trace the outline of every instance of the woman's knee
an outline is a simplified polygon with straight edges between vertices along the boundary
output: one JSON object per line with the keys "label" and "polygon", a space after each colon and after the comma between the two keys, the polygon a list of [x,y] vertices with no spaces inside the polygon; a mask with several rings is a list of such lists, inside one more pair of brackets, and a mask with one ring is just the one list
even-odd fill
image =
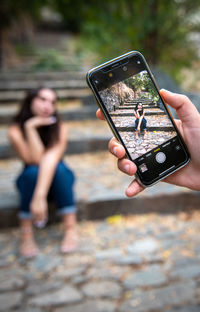
{"label": "woman's knee", "polygon": [[74,173],[63,163],[61,162],[59,163],[58,164],[56,168],[55,177],[55,179],[63,180],[66,184],[66,181],[70,181],[70,183],[73,183],[75,179]]}
{"label": "woman's knee", "polygon": [[21,174],[17,179],[16,181],[16,185],[19,191],[24,194],[29,194],[29,192],[33,192],[34,189],[37,181],[38,173],[38,166],[28,166],[28,167],[24,169],[24,170]]}
{"label": "woman's knee", "polygon": [[24,173],[23,171],[21,178],[25,181],[23,182],[30,183],[35,183],[37,181],[38,173],[39,169],[38,166],[34,165],[32,165],[25,168]]}

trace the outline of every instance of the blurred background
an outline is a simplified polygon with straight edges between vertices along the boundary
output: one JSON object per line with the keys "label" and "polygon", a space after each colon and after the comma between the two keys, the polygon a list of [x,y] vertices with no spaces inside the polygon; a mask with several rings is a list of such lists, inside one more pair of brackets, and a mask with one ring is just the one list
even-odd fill
{"label": "blurred background", "polygon": [[62,70],[72,69],[80,70],[85,67],[89,67],[134,49],[142,52],[150,64],[158,66],[170,75],[185,88],[190,90],[199,91],[199,83],[196,78],[199,74],[200,34],[200,5],[198,0],[191,1],[187,0],[171,0],[167,1],[151,0],[146,1],[142,0],[93,1],[49,0],[44,1],[34,0],[28,2],[21,0],[16,3],[2,0],[0,9],[1,25],[0,65],[1,71],[16,70],[25,71]]}
{"label": "blurred background", "polygon": [[[91,311],[96,312],[124,312],[128,311],[148,312],[152,311],[185,312],[199,311],[200,293],[200,260],[199,237],[196,233],[200,230],[199,215],[200,193],[162,183],[148,189],[134,199],[125,198],[125,189],[132,179],[118,171],[114,157],[107,150],[108,141],[113,136],[106,123],[97,120],[95,113],[97,107],[85,81],[85,74],[91,67],[131,50],[139,50],[145,57],[153,72],[159,87],[187,94],[196,106],[200,110],[200,0],[48,0],[0,0],[0,229],[0,311],[28,312],[32,311],[71,312]],[[81,246],[76,254],[64,257],[59,254],[59,242],[62,236],[62,231],[58,224],[49,226],[42,231],[37,230],[37,238],[41,251],[37,258],[27,263],[18,257],[18,244],[19,232],[16,226],[19,201],[14,182],[23,165],[10,145],[7,135],[8,127],[27,90],[40,86],[44,86],[55,89],[58,96],[58,106],[61,117],[68,125],[69,133],[69,143],[64,159],[77,175],[76,196],[78,209],[79,227],[81,234]],[[180,305],[180,309],[169,309]],[[101,220],[95,223],[88,220]]]}

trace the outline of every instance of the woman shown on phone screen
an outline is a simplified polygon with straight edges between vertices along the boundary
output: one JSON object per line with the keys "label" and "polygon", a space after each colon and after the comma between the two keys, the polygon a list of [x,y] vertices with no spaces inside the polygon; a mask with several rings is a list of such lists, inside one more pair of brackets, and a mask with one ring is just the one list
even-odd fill
{"label": "woman shown on phone screen", "polygon": [[33,223],[38,227],[44,227],[48,219],[48,207],[47,198],[51,198],[55,200],[58,208],[58,213],[63,217],[64,227],[64,235],[61,247],[61,252],[69,252],[75,249],[77,245],[76,220],[76,210],[73,191],[74,175],[72,171],[66,166],[62,160],[67,144],[67,131],[66,126],[59,118],[56,109],[56,95],[53,90],[46,88],[38,88],[40,89],[30,91],[25,98],[18,113],[15,117],[12,124],[9,129],[9,137],[13,145],[24,165],[23,169],[16,181],[16,183],[20,196],[20,209],[19,213],[20,225],[20,252],[22,256],[29,257],[35,256],[38,252],[38,248],[34,239],[33,232]]}
{"label": "woman shown on phone screen", "polygon": [[144,137],[145,139],[146,131],[146,126],[147,122],[144,116],[145,116],[145,114],[142,103],[138,103],[135,108],[134,113],[136,119],[135,122],[136,135],[136,139],[140,138],[139,137],[139,134],[142,129],[144,132]]}

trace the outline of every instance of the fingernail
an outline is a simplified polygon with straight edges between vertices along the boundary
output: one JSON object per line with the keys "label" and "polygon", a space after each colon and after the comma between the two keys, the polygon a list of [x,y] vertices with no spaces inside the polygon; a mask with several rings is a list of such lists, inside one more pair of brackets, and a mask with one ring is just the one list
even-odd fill
{"label": "fingernail", "polygon": [[129,173],[130,169],[130,165],[126,164],[124,167],[125,172]]}
{"label": "fingernail", "polygon": [[163,88],[159,91],[162,91],[172,94],[172,92]]}
{"label": "fingernail", "polygon": [[51,122],[54,123],[56,122],[57,118],[53,116],[51,116],[50,119]]}
{"label": "fingernail", "polygon": [[117,155],[117,148],[116,145],[113,149],[113,151],[112,151],[114,155]]}
{"label": "fingernail", "polygon": [[42,221],[35,221],[34,223],[35,227],[36,227],[40,229],[44,228],[46,225],[48,220],[46,219]]}

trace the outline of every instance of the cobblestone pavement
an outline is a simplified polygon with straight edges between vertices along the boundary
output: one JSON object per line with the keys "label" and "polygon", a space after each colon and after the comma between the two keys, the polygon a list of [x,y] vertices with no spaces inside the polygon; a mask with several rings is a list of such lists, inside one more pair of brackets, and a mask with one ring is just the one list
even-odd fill
{"label": "cobblestone pavement", "polygon": [[17,253],[18,238],[19,234],[18,229],[0,231],[0,311],[31,312],[124,312],[195,312],[200,311],[200,239],[198,234],[200,229],[200,213],[196,211],[192,213],[181,213],[173,215],[166,215],[152,214],[126,217],[114,216],[100,222],[81,222],[78,226],[80,238],[80,246],[76,253],[62,256],[59,252],[59,246],[62,235],[62,228],[61,224],[50,226],[45,229],[36,231],[36,237],[41,253],[34,259],[28,261],[19,257]]}
{"label": "cobblestone pavement", "polygon": [[136,137],[134,130],[133,132],[123,132],[122,131],[121,136],[126,144],[131,155],[133,159],[135,159],[140,156],[141,156],[147,152],[161,144],[162,144],[175,136],[175,132],[173,131],[166,131],[168,132],[160,131],[155,131],[151,132],[147,131],[145,136],[145,138],[143,133],[141,131],[137,140]]}
{"label": "cobblestone pavement", "polygon": [[[165,115],[161,116],[156,116],[146,116],[145,117],[147,121],[147,127],[169,127],[171,126],[171,122],[170,121]],[[135,126],[135,117],[133,116],[125,116],[123,117],[113,117],[113,119],[115,123],[116,126],[119,127]]]}

